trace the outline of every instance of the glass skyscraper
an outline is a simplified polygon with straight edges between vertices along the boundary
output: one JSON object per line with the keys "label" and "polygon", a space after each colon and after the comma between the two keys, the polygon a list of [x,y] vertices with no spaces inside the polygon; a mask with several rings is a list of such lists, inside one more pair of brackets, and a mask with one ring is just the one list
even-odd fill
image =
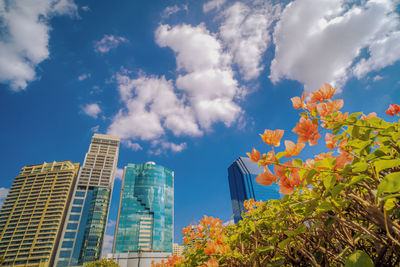
{"label": "glass skyscraper", "polygon": [[259,185],[255,180],[258,174],[263,173],[263,167],[258,167],[258,163],[252,162],[248,157],[238,157],[228,169],[228,175],[234,219],[236,224],[241,218],[241,213],[245,211],[243,204],[244,200],[253,199],[257,201],[261,200],[264,201],[271,199],[278,199],[281,197],[278,184],[273,183],[272,185],[268,186]]}
{"label": "glass skyscraper", "polygon": [[77,266],[96,260],[100,259],[105,232],[111,195],[117,164],[120,141],[118,137],[99,134],[94,134],[88,152],[85,157],[84,163],[80,171],[70,204],[60,243],[58,248],[55,266]]}
{"label": "glass skyscraper", "polygon": [[152,252],[167,252],[171,253],[173,249],[173,213],[174,197],[173,186],[174,172],[153,162],[148,162],[144,164],[128,164],[124,170],[116,229],[113,247],[113,254],[145,251]]}

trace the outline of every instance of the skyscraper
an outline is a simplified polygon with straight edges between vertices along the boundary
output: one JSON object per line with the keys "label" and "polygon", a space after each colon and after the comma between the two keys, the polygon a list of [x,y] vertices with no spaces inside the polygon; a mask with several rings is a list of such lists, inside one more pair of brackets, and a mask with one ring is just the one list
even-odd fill
{"label": "skyscraper", "polygon": [[[119,262],[122,253],[139,252],[132,257],[139,257],[144,252],[149,252],[152,256],[157,252],[172,253],[173,247],[173,200],[174,196],[173,187],[173,183],[174,173],[170,170],[153,162],[148,162],[144,164],[128,164],[124,170],[120,200],[113,249],[114,258],[123,266],[124,262]],[[125,262],[130,262],[128,254]]]}
{"label": "skyscraper", "polygon": [[57,246],[59,242],[69,203],[79,169],[79,163],[73,163],[69,161],[46,163],[35,165],[25,166],[15,178],[6,200],[0,212],[0,255],[4,256],[4,261],[1,266],[53,266]]}
{"label": "skyscraper", "polygon": [[99,259],[101,255],[103,241],[105,233],[112,188],[116,170],[119,150],[119,137],[98,134],[94,134],[90,146],[79,175],[68,211],[68,216],[63,231],[61,241],[58,247],[56,262],[56,266],[72,266],[81,265]]}
{"label": "skyscraper", "polygon": [[234,217],[234,222],[237,223],[241,218],[241,213],[245,211],[243,204],[244,200],[253,199],[257,201],[261,200],[280,199],[279,186],[274,183],[272,185],[268,186],[259,185],[255,180],[255,179],[259,173],[263,172],[263,168],[259,168],[257,163],[253,162],[248,157],[240,157],[234,161],[228,169],[228,177],[230,189],[232,205]]}

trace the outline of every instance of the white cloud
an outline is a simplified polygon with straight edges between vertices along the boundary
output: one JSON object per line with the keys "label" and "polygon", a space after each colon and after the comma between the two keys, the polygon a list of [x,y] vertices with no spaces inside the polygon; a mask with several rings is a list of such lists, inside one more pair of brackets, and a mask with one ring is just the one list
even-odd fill
{"label": "white cloud", "polygon": [[97,118],[99,113],[101,113],[101,109],[98,104],[94,103],[90,104],[88,104],[84,107],[83,108],[83,112],[87,115],[94,118]]}
{"label": "white cloud", "polygon": [[176,86],[185,93],[192,109],[201,127],[205,129],[209,129],[213,123],[222,122],[229,127],[240,115],[242,110],[233,100],[242,92],[238,86],[238,82],[234,79],[232,70],[230,65],[231,59],[229,54],[223,53],[222,46],[215,36],[210,33],[205,27],[203,23],[195,27],[188,25],[179,25],[171,28],[169,25],[161,25],[156,31],[156,42],[162,47],[170,47],[176,54],[178,69],[186,73],[179,75],[176,81]]}
{"label": "white cloud", "polygon": [[161,17],[166,18],[167,18],[176,13],[180,11],[182,9],[177,5],[173,5],[175,6],[169,6],[164,9],[161,15]]}
{"label": "white cloud", "polygon": [[78,80],[81,81],[82,81],[91,77],[91,74],[89,73],[85,73],[83,74],[79,76],[78,75]]}
{"label": "white cloud", "polygon": [[243,89],[238,87],[238,83],[234,78],[229,54],[224,53],[221,43],[202,24],[196,27],[188,25],[181,25],[173,27],[166,25],[159,26],[155,33],[157,43],[162,47],[170,47],[175,53],[179,74],[175,82],[176,88],[171,80],[166,80],[165,77],[147,76],[141,72],[138,78],[130,78],[131,74],[123,71],[115,75],[121,100],[124,106],[114,117],[112,122],[108,129],[108,134],[120,136],[124,140],[145,140],[149,141],[164,140],[158,143],[160,150],[151,151],[155,154],[159,154],[164,151],[179,152],[186,148],[186,143],[175,144],[167,141],[166,137],[170,131],[175,137],[186,136],[201,136],[205,130],[211,130],[213,124],[221,122],[228,126],[237,121],[243,112],[234,101],[243,94]]}
{"label": "white cloud", "polygon": [[92,10],[88,7],[90,6],[82,6],[81,9],[86,12],[88,12]]}
{"label": "white cloud", "polygon": [[96,41],[94,45],[95,49],[96,52],[104,54],[104,53],[108,53],[111,49],[114,49],[118,47],[121,43],[125,43],[129,41],[125,38],[120,36],[110,35],[104,35],[102,39],[100,41]]}
{"label": "white cloud", "polygon": [[128,148],[129,148],[133,151],[137,151],[142,150],[142,146],[141,148],[140,144],[131,142],[131,140],[127,140],[123,139],[122,141],[123,145],[127,147]]}
{"label": "white cloud", "polygon": [[100,126],[98,125],[95,126],[90,129],[90,131],[95,133],[99,132],[99,130]]}
{"label": "white cloud", "polygon": [[151,140],[159,137],[165,134],[164,128],[172,131],[174,135],[179,136],[184,135],[197,136],[202,134],[195,121],[193,113],[190,108],[184,106],[184,102],[176,95],[171,81],[167,81],[164,76],[160,78],[154,77],[140,77],[132,80],[129,76],[117,74],[117,81],[119,85],[119,90],[121,98],[125,105],[125,109],[121,109],[115,117],[108,130],[109,134],[116,135],[126,139],[132,139]]}
{"label": "white cloud", "polygon": [[124,170],[120,168],[117,168],[116,171],[115,179],[120,180],[122,180],[123,176],[123,172]]}
{"label": "white cloud", "polygon": [[151,142],[151,146],[155,149],[149,151],[149,154],[158,155],[165,154],[170,151],[175,153],[180,152],[187,148],[187,143],[185,142],[177,144],[178,143],[169,142],[165,140],[155,140]]}
{"label": "white cloud", "polygon": [[240,72],[245,80],[257,78],[264,67],[261,63],[262,56],[268,47],[271,39],[269,31],[271,23],[277,18],[280,11],[280,5],[273,6],[267,2],[264,2],[260,5],[250,7],[240,2],[238,2],[233,5],[223,12],[225,19],[220,28],[220,35],[222,40],[233,56],[233,61],[238,65]]}
{"label": "white cloud", "polygon": [[383,79],[383,76],[377,75],[374,77],[373,78],[374,83],[375,81],[379,81],[379,80]]}
{"label": "white cloud", "polygon": [[8,194],[9,190],[8,188],[0,187],[0,208],[1,208],[4,202],[5,201]]}
{"label": "white cloud", "polygon": [[[359,78],[372,70],[377,70],[391,64],[400,58],[400,52],[397,28],[399,23],[394,1],[382,0],[361,1],[360,5],[344,0],[297,0],[287,5],[283,12],[280,20],[275,27],[274,40],[276,45],[275,56],[271,64],[271,70],[270,79],[275,83],[284,78],[292,79],[303,83],[306,91],[317,89],[324,81],[341,86],[352,76],[351,67],[361,54],[362,49],[369,48],[370,57],[359,62],[354,69],[354,74]],[[383,50],[388,54],[382,55]]]}
{"label": "white cloud", "polygon": [[25,89],[30,82],[36,79],[35,67],[50,56],[48,45],[50,36],[49,33],[51,29],[49,22],[52,16],[63,15],[68,15],[72,16],[76,15],[77,8],[72,0],[44,0],[30,1],[18,0],[10,1],[0,0],[0,18],[2,30],[2,37],[0,41],[0,82],[8,84],[15,91],[19,91]]}
{"label": "white cloud", "polygon": [[209,1],[203,5],[203,12],[207,13],[208,12],[214,9],[218,10],[217,11],[223,6],[226,1],[227,0],[211,0]]}

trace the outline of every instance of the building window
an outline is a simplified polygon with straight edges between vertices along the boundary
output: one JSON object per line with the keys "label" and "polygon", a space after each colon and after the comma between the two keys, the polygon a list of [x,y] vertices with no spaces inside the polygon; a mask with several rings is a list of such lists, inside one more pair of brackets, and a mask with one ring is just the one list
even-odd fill
{"label": "building window", "polygon": [[71,251],[70,250],[66,250],[64,251],[60,251],[60,253],[59,257],[62,258],[69,258],[71,254]]}
{"label": "building window", "polygon": [[70,221],[79,221],[80,215],[70,215],[69,220]]}
{"label": "building window", "polygon": [[83,199],[74,199],[73,204],[78,204],[76,205],[83,204]]}
{"label": "building window", "polygon": [[62,248],[72,248],[73,246],[73,241],[64,241],[62,244]]}
{"label": "building window", "polygon": [[85,191],[76,191],[76,192],[75,196],[78,197],[84,197],[85,195]]}
{"label": "building window", "polygon": [[66,232],[64,236],[64,238],[74,238],[75,236],[75,232]]}
{"label": "building window", "polygon": [[76,230],[78,226],[78,223],[68,223],[67,225],[67,229],[70,230]]}
{"label": "building window", "polygon": [[81,212],[82,208],[80,207],[72,207],[71,212]]}

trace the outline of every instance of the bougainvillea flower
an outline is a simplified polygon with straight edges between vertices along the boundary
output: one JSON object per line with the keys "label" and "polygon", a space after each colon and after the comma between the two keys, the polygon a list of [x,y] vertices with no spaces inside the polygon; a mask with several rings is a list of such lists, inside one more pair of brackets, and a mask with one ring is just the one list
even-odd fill
{"label": "bougainvillea flower", "polygon": [[275,175],[271,173],[267,167],[265,167],[264,170],[264,172],[259,174],[258,175],[255,179],[255,180],[258,184],[268,186],[272,184],[272,183],[277,181],[277,179]]}
{"label": "bougainvillea flower", "polygon": [[315,160],[311,159],[307,159],[303,164],[303,167],[308,169],[312,169],[314,168]]}
{"label": "bougainvillea flower", "polygon": [[321,136],[318,132],[318,125],[314,124],[310,119],[307,119],[301,116],[300,121],[300,122],[296,124],[296,127],[292,130],[293,132],[298,134],[299,135],[298,142],[301,143],[305,143],[308,141],[311,146],[316,145],[318,140]]}
{"label": "bougainvillea flower", "polygon": [[266,144],[271,145],[278,147],[280,145],[280,141],[284,133],[284,130],[279,130],[281,129],[275,130],[276,131],[266,129],[262,135],[260,135],[262,139]]}
{"label": "bougainvillea flower", "polygon": [[317,108],[317,104],[312,102],[310,102],[306,104],[306,109],[310,112],[311,112]]}
{"label": "bougainvillea flower", "polygon": [[334,158],[333,154],[332,156],[333,152],[329,152],[327,153],[321,153],[317,155],[313,158],[315,158],[315,161],[320,161],[326,158]]}
{"label": "bougainvillea flower", "polygon": [[274,165],[274,170],[275,174],[280,180],[279,182],[280,190],[279,192],[283,194],[290,194],[294,192],[294,187],[299,186],[302,182],[299,175],[298,168],[290,168],[286,167],[286,166],[292,167],[294,163],[290,162],[285,162],[287,163],[283,164],[287,166]]}
{"label": "bougainvillea flower", "polygon": [[262,166],[266,166],[271,165],[274,161],[275,163],[276,157],[275,153],[274,151],[270,151],[266,154],[263,154],[262,158],[259,162]]}
{"label": "bougainvillea flower", "polygon": [[205,263],[203,266],[208,267],[219,267],[218,260],[217,262],[216,258],[212,258],[214,257],[211,258],[206,262]]}
{"label": "bougainvillea flower", "polygon": [[353,160],[353,156],[349,153],[348,152],[344,152],[342,153],[336,157],[336,162],[335,169],[343,168],[345,165]]}
{"label": "bougainvillea flower", "polygon": [[186,226],[188,227],[183,228],[182,233],[183,231],[183,235],[186,235],[191,232],[192,228],[191,226]]}
{"label": "bougainvillea flower", "polygon": [[297,156],[305,146],[305,144],[304,143],[300,143],[294,144],[294,142],[287,140],[286,139],[285,144],[286,149],[285,152],[286,152],[285,157],[290,157]]}
{"label": "bougainvillea flower", "polygon": [[314,103],[319,101],[323,102],[322,101],[330,99],[334,94],[336,90],[336,88],[333,88],[330,84],[324,83],[323,84],[319,89],[318,91],[314,92],[311,93],[311,98],[310,102]]}
{"label": "bougainvillea flower", "polygon": [[362,114],[361,119],[364,120],[368,120],[372,118],[377,116],[378,115],[374,112],[372,112],[367,115]]}
{"label": "bougainvillea flower", "polygon": [[217,244],[215,242],[211,241],[209,241],[208,243],[207,241],[206,247],[204,249],[204,253],[207,255],[211,255],[216,253],[217,251]]}
{"label": "bougainvillea flower", "polygon": [[343,107],[344,103],[345,102],[341,99],[338,99],[333,101],[325,103],[321,103],[317,104],[317,110],[319,115],[323,118],[332,114],[333,112],[338,111]]}
{"label": "bougainvillea flower", "polygon": [[390,104],[389,108],[385,111],[385,113],[391,116],[394,116],[396,114],[397,116],[400,112],[400,105],[394,104]]}
{"label": "bougainvillea flower", "polygon": [[334,135],[333,135],[329,133],[328,132],[325,136],[326,147],[331,150],[337,146],[337,140],[334,139]]}
{"label": "bougainvillea flower", "polygon": [[336,113],[337,115],[334,120],[337,122],[339,122],[343,121],[348,118],[349,113],[348,112],[344,113],[343,113],[339,111],[339,112]]}
{"label": "bougainvillea flower", "polygon": [[248,153],[246,153],[249,158],[254,162],[258,162],[260,160],[261,156],[259,151],[257,151],[253,146],[252,153],[246,152]]}
{"label": "bougainvillea flower", "polygon": [[304,107],[306,106],[304,101],[307,95],[306,93],[303,93],[301,98],[297,96],[292,98],[291,99],[293,106],[295,109],[299,109]]}

